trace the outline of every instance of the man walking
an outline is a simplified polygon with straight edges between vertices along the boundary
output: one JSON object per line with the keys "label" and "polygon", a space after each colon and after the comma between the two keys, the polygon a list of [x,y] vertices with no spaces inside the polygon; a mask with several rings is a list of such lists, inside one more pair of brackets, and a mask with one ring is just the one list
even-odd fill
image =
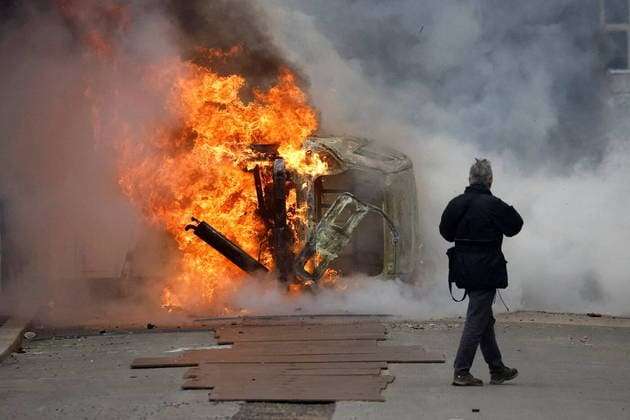
{"label": "man walking", "polygon": [[501,249],[504,234],[509,237],[516,235],[522,228],[523,220],[516,210],[493,195],[490,190],[493,180],[491,164],[487,159],[477,159],[470,169],[469,178],[470,186],[466,188],[465,193],[450,201],[443,213],[440,225],[440,233],[448,242],[455,242],[455,246],[448,250],[449,262],[449,283],[454,282],[457,286],[466,290],[469,300],[464,328],[454,364],[454,376],[453,385],[462,386],[481,386],[483,382],[469,374],[478,345],[490,370],[492,384],[499,384],[517,377],[518,371],[504,365],[495,337],[492,307],[497,288],[507,288],[506,261]]}

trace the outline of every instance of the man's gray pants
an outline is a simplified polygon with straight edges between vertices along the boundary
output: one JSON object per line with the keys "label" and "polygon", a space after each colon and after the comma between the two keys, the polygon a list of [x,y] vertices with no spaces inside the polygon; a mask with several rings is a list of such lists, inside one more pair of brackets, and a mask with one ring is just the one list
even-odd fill
{"label": "man's gray pants", "polygon": [[502,357],[496,341],[494,329],[495,320],[492,310],[492,306],[496,293],[495,289],[488,290],[472,290],[468,291],[468,297],[469,301],[464,328],[455,360],[454,367],[456,373],[465,373],[470,371],[476,352],[478,346],[480,346],[483,356],[491,371],[498,369],[504,366],[502,362]]}

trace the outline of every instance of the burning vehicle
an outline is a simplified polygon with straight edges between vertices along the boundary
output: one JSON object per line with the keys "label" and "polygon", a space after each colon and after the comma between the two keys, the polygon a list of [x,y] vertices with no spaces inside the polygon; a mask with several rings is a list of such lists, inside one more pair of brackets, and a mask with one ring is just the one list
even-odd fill
{"label": "burning vehicle", "polygon": [[[103,184],[118,183],[119,191],[107,185],[103,198],[113,194],[111,215],[109,199],[91,211],[116,227],[110,246],[80,232],[70,251],[63,250],[65,262],[57,277],[85,279],[95,300],[121,298],[147,301],[152,305],[207,313],[234,314],[235,293],[251,284],[252,277],[279,283],[293,292],[323,286],[345,288],[344,276],[374,276],[412,280],[419,257],[419,238],[415,180],[411,161],[405,155],[358,136],[321,136],[320,117],[326,113],[315,108],[307,92],[309,82],[264,35],[245,30],[239,36],[223,38],[233,24],[219,31],[215,24],[191,23],[189,18],[207,15],[185,7],[188,2],[172,2],[173,14],[187,36],[177,40],[172,48],[157,48],[150,54],[139,56],[124,43],[133,38],[133,23],[144,16],[143,6],[108,1],[93,7],[83,2],[58,2],[58,12],[70,29],[82,53],[77,66],[85,75],[77,86],[81,104],[87,104],[83,121],[98,152],[94,160],[103,165]],[[226,2],[215,11],[234,17],[232,2]]]}
{"label": "burning vehicle", "polygon": [[[411,161],[401,153],[378,145],[366,139],[354,137],[309,137],[304,145],[307,155],[315,154],[327,164],[328,172],[315,178],[287,170],[283,158],[278,155],[276,144],[255,144],[252,174],[258,202],[258,214],[264,221],[267,231],[264,243],[270,250],[278,279],[292,286],[314,286],[326,275],[329,280],[339,275],[363,274],[371,276],[380,275],[410,279],[414,272],[419,247],[415,180]],[[207,223],[193,218],[194,223],[185,227],[244,271],[250,273],[270,271],[258,259],[254,258]],[[287,223],[287,196],[295,190],[297,208],[306,209],[306,218],[296,219],[299,223]]]}
{"label": "burning vehicle", "polygon": [[238,58],[242,51],[239,46],[226,50],[199,50],[202,61],[178,61],[162,67],[150,86],[167,92],[168,122],[157,121],[155,127],[142,127],[141,135],[124,139],[120,148],[119,183],[124,193],[139,209],[148,221],[169,235],[176,245],[178,258],[162,289],[161,304],[167,308],[213,307],[223,313],[231,313],[230,296],[253,277],[276,278],[292,292],[323,285],[334,286],[340,277],[357,274],[411,279],[414,273],[419,247],[415,181],[411,161],[404,155],[362,138],[343,136],[318,136],[318,114],[311,106],[291,69],[282,68],[274,81],[264,86],[249,86],[245,75],[216,70],[225,63]]}

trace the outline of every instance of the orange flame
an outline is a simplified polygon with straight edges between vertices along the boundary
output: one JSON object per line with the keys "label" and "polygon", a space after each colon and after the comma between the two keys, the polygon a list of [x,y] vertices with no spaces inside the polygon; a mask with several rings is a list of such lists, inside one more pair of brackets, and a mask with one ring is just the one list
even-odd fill
{"label": "orange flame", "polygon": [[[279,143],[279,154],[285,158],[289,170],[305,175],[315,176],[326,172],[328,166],[316,156],[307,156],[302,148],[303,140],[317,129],[317,117],[297,83],[295,77],[288,68],[281,71],[275,84],[266,91],[255,90],[252,101],[244,102],[240,95],[247,82],[242,75],[220,75],[208,68],[187,62],[177,64],[174,72],[164,72],[170,77],[171,93],[169,106],[177,117],[177,131],[165,125],[157,128],[151,137],[135,143],[128,142],[124,147],[119,181],[124,191],[139,207],[149,220],[164,227],[176,241],[181,252],[179,274],[169,282],[162,294],[163,306],[192,308],[225,305],[224,297],[236,288],[243,277],[242,271],[189,232],[182,230],[192,216],[206,221],[253,256],[258,255],[260,242],[265,234],[265,225],[256,213],[257,201],[252,175],[244,170],[251,156],[250,145],[256,143]],[[238,53],[238,48],[226,51],[204,50],[207,60],[226,59]],[[271,254],[262,252],[262,262],[269,267],[272,263]],[[292,213],[296,217],[306,217],[296,208]],[[296,206],[295,199],[289,199],[290,205]]]}

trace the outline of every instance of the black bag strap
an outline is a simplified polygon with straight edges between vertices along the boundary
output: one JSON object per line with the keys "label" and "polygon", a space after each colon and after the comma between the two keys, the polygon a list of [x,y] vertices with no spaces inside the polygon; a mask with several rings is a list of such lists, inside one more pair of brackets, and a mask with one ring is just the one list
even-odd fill
{"label": "black bag strap", "polygon": [[[479,196],[480,195],[476,195],[476,196],[472,198],[468,201],[464,210],[457,223],[457,227],[461,223],[471,207],[473,202],[476,202]],[[449,288],[449,292],[453,300],[454,301],[459,303],[465,300],[467,296],[467,291],[466,289],[461,299],[459,299],[459,300],[455,298],[452,292],[452,282],[449,280],[448,284]]]}
{"label": "black bag strap", "polygon": [[450,280],[448,283],[449,288],[449,292],[453,300],[453,301],[458,303],[463,301],[466,299],[467,295],[467,291],[466,289],[461,299],[459,299],[459,300],[455,298],[452,292],[452,283]]}

